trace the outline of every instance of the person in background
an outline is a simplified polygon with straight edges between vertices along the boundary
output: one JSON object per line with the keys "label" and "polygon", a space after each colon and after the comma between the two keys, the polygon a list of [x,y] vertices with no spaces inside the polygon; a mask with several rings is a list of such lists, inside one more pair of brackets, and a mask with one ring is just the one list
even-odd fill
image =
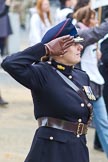
{"label": "person in background", "polygon": [[[30,8],[34,6],[33,0],[19,0],[21,1],[17,1],[17,3],[20,2],[19,5],[19,10],[18,14],[19,12],[20,23],[20,27],[25,30],[27,26],[26,27],[27,23],[26,25],[27,21],[30,21],[26,19],[28,18],[29,7]],[[17,11],[17,7],[16,5],[16,9]]]}
{"label": "person in background", "polygon": [[105,82],[103,90],[103,96],[105,101],[107,112],[108,114],[108,35],[107,35],[106,39],[103,40],[101,44],[101,48],[102,56],[101,61],[102,59],[102,65],[100,66],[100,70],[102,75],[104,78]]}
{"label": "person in background", "polygon": [[[11,2],[11,0],[6,0],[4,7],[3,7],[1,11],[0,9],[0,17],[1,17],[8,13]],[[1,95],[1,92],[0,95],[0,106],[4,106],[5,105],[9,103],[3,99]]]}
{"label": "person in background", "polygon": [[80,8],[86,6],[90,4],[90,0],[75,0],[77,1],[71,0],[59,0],[60,2],[60,8],[57,9],[55,19],[55,24],[59,23],[61,21],[65,20],[67,18],[71,18],[72,19],[72,23],[75,25],[77,22],[77,21],[73,16],[74,13]]}
{"label": "person in background", "polygon": [[[103,95],[105,102],[107,110],[107,114],[108,112],[108,77],[107,73],[108,69],[107,66],[108,68],[108,55],[107,57],[108,50],[108,46],[107,48],[108,42],[108,33],[103,39],[101,42],[100,47],[101,45],[102,59],[101,57],[102,64],[99,64],[102,66],[99,66],[99,68],[103,77],[104,77],[105,82],[103,91]],[[102,20],[102,22],[104,22],[106,18],[107,20],[108,16],[108,6],[104,6],[106,7],[103,7]]]}
{"label": "person in background", "polygon": [[[30,89],[33,97],[35,118],[36,118],[39,126],[35,134],[31,148],[25,162],[39,162],[43,161],[48,162],[89,162],[89,156],[88,149],[86,143],[86,139],[87,127],[90,122],[92,114],[92,106],[90,102],[92,101],[89,96],[87,90],[83,91],[84,86],[89,91],[90,95],[93,95],[89,85],[89,78],[87,74],[83,71],[74,67],[80,60],[80,56],[83,46],[79,43],[83,41],[83,39],[79,37],[75,26],[71,23],[71,19],[67,19],[52,28],[45,34],[40,43],[33,46],[15,54],[6,57],[1,65],[12,77],[24,86]],[[74,88],[73,85],[75,86],[75,90]]]}
{"label": "person in background", "polygon": [[[0,46],[1,56],[3,57],[5,55],[5,51],[7,40],[9,35],[12,34],[12,31],[10,22],[9,17],[7,12],[5,15],[0,18]],[[0,3],[0,10],[2,11],[4,8],[5,4],[5,0],[1,0]]]}
{"label": "person in background", "polygon": [[1,17],[8,13],[11,2],[11,0],[6,0],[4,7],[3,7],[1,11],[0,9],[0,17]]}
{"label": "person in background", "polygon": [[[105,101],[107,112],[108,114],[108,94],[107,96],[108,88],[108,54],[107,56],[108,50],[108,46],[107,48],[108,42],[108,33],[101,41],[100,45],[102,54],[102,59],[101,57],[102,65],[101,63],[99,67],[100,69],[102,75],[103,75],[105,82],[103,90],[103,96]],[[108,20],[108,6],[104,6],[106,7],[103,7],[103,12],[102,19],[103,17],[102,21],[105,22],[103,21]]]}
{"label": "person in background", "polygon": [[[107,96],[108,88],[108,77],[107,73],[108,67],[107,69],[108,65],[108,59],[107,55],[108,51],[107,44],[108,46],[107,42],[108,44],[108,32],[107,35],[102,39],[100,44],[102,55],[101,62],[102,60],[102,62],[99,67],[100,70],[102,75],[103,75],[105,82],[103,90],[103,95],[105,102],[107,110],[107,114],[108,112],[108,94]],[[102,22],[105,22],[103,21],[108,20],[108,6],[104,6],[106,7],[103,7],[102,14]]]}
{"label": "person in background", "polygon": [[[82,32],[80,29],[81,35],[85,38],[85,42],[87,42],[83,44],[85,48],[87,45],[88,44],[89,45],[94,43],[98,41],[104,37],[104,35],[108,33],[107,30],[106,30],[107,22],[106,22],[105,21],[105,17],[108,17],[108,16],[105,16],[106,13],[107,15],[107,6],[105,6],[104,8],[103,6],[102,13],[102,21],[105,22],[105,23],[99,24],[101,25],[98,27],[91,28],[86,31],[83,30]],[[76,5],[74,9],[74,13],[73,14],[80,8],[84,6],[90,5],[90,0],[81,0],[83,1],[78,0]],[[99,140],[97,133],[95,133],[94,147],[96,150],[103,151],[103,149]],[[104,96],[105,87],[103,90],[103,98]],[[90,126],[93,127],[94,127],[94,125],[92,122]],[[91,35],[87,37],[86,38],[86,34]],[[105,101],[106,103],[106,99],[104,99]],[[104,24],[105,24],[106,24],[105,26]]]}
{"label": "person in background", "polygon": [[[100,42],[100,46],[102,54],[101,60],[99,64],[99,69],[105,81],[105,83],[103,89],[103,97],[105,102],[107,113],[108,115],[108,79],[107,75],[108,77],[107,71],[108,73],[107,69],[108,61],[107,53],[108,49],[107,48],[108,38],[108,34],[106,34],[106,36],[102,39],[98,42]],[[104,6],[103,8],[102,6],[102,11],[101,22],[106,22],[104,21],[108,20],[108,6]],[[95,133],[95,141],[94,139],[95,149],[96,149],[100,151],[103,151],[101,143],[98,137],[97,133]]]}
{"label": "person in background", "polygon": [[31,46],[41,41],[42,38],[46,31],[50,28],[51,28],[52,24],[51,18],[50,7],[49,0],[37,0],[36,6],[35,10],[36,8],[36,13],[33,14],[30,21],[30,28],[29,37],[29,41]]}
{"label": "person in background", "polygon": [[[88,45],[91,44],[92,44],[103,38],[105,34],[104,33],[108,34],[107,33],[106,31],[107,31],[105,26],[108,26],[103,24],[107,23],[105,21],[105,15],[107,12],[107,7],[102,7],[105,9],[102,9],[102,21],[106,23],[99,24],[101,25],[98,27],[91,28],[86,31],[83,30],[81,35],[83,35],[86,40],[84,46],[84,48],[86,44],[86,47],[88,43]],[[74,13],[80,8],[85,6],[90,5],[90,0],[81,0],[83,1],[78,0],[76,5],[74,9]],[[95,133],[94,147],[96,150],[103,151],[101,144],[98,137],[97,133]],[[92,122],[90,126],[93,127],[94,127],[94,125]],[[90,35],[87,39],[86,34]],[[105,87],[103,90],[103,94],[105,89]],[[101,31],[103,30],[104,32]],[[104,98],[104,93],[103,96]],[[80,31],[81,33],[81,30]],[[105,101],[106,103],[106,100]]]}
{"label": "person in background", "polygon": [[[108,28],[106,31],[107,24],[108,22],[104,23],[106,24],[106,28],[104,25],[104,29],[106,30],[102,30],[103,23],[100,29],[100,27],[95,27],[97,23],[95,12],[94,10],[90,9],[90,7],[89,6],[85,6],[87,7],[80,8],[74,15],[78,22],[77,25],[82,33],[84,33],[84,34],[79,33],[79,35],[84,37],[85,39],[85,44],[84,49],[82,53],[81,64],[81,69],[85,70],[89,76],[91,81],[90,83],[94,90],[94,94],[98,97],[96,97],[96,101],[93,101],[93,105],[94,107],[93,111],[94,115],[94,119],[96,130],[104,151],[108,157],[108,118],[106,110],[105,104],[102,93],[102,89],[104,82],[104,80],[102,76],[99,71],[98,66],[99,51],[97,51],[97,44],[96,46],[97,40],[98,42],[100,37],[100,39],[108,32]],[[94,147],[96,148],[95,145],[95,141],[94,143]],[[98,36],[98,32],[100,33]],[[86,39],[87,37],[87,41]],[[85,34],[85,37],[84,35]]]}
{"label": "person in background", "polygon": [[55,16],[55,24],[57,24],[62,21],[66,19],[67,18],[71,17],[72,19],[71,15],[73,12],[72,4],[73,4],[71,0],[59,0],[60,2],[60,8],[57,8]]}

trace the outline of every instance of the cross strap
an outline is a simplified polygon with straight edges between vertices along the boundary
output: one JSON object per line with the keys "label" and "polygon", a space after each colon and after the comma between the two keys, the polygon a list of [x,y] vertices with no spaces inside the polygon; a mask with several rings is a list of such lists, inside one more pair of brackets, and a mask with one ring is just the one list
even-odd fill
{"label": "cross strap", "polygon": [[82,98],[84,102],[87,106],[89,108],[90,116],[88,121],[88,125],[91,121],[92,119],[92,112],[93,108],[91,103],[90,103],[82,90],[78,87],[70,80],[63,74],[59,71],[57,69],[56,72],[60,75],[58,76],[62,76],[61,77],[72,89],[76,92],[77,92],[78,95]]}
{"label": "cross strap", "polygon": [[70,80],[63,74],[59,71],[57,69],[56,71],[68,85],[73,89],[75,90],[73,91],[76,91],[80,97],[84,100],[85,104],[88,105],[89,103],[87,99],[79,87],[78,87]]}

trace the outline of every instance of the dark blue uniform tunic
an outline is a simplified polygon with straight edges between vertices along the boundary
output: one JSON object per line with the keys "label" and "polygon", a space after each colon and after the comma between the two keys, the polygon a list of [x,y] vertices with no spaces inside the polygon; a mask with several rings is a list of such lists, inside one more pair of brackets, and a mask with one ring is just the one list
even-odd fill
{"label": "dark blue uniform tunic", "polygon": [[[49,65],[47,62],[43,63],[38,61],[45,53],[45,49],[44,44],[40,43],[23,51],[7,57],[2,63],[2,67],[15,79],[20,83],[31,90],[34,104],[34,112],[36,119],[40,117],[52,117],[74,122],[78,122],[81,118],[83,123],[87,124],[89,116],[89,110],[85,104],[83,100],[64,80],[58,75],[56,71],[53,67],[57,67],[58,64],[54,61]],[[81,135],[79,138],[74,134],[70,132],[54,128],[44,127],[40,127],[36,132],[30,151],[25,161],[26,162],[89,162],[88,150],[86,146],[86,140],[85,135]],[[59,69],[64,75],[68,77],[81,89],[85,86],[89,86],[89,79],[86,73],[78,69],[63,65],[65,69]]]}

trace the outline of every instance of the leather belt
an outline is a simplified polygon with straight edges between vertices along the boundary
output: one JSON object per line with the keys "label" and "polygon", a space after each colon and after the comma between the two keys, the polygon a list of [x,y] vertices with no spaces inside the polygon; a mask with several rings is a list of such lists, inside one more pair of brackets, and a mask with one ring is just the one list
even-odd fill
{"label": "leather belt", "polygon": [[80,135],[78,136],[85,134],[87,134],[88,126],[88,125],[81,122],[74,123],[72,122],[67,121],[60,119],[58,119],[50,117],[41,117],[37,119],[38,123],[39,128],[40,127],[43,126],[55,128],[62,130],[63,130],[67,131],[72,132],[76,135]]}

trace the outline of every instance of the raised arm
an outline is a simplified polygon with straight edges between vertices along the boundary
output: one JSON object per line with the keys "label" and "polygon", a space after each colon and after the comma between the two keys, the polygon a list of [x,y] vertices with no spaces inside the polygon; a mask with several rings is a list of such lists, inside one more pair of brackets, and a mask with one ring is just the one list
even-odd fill
{"label": "raised arm", "polygon": [[33,80],[33,83],[36,83],[36,80],[35,80],[33,71],[34,67],[32,64],[35,62],[39,62],[40,58],[45,54],[45,46],[43,44],[39,43],[40,44],[37,44],[24,50],[25,51],[21,51],[17,53],[10,55],[12,56],[7,56],[3,61],[1,65],[5,71],[6,71],[17,81],[26,87],[30,89],[31,89],[35,86],[32,83]]}
{"label": "raised arm", "polygon": [[30,89],[39,89],[40,86],[41,88],[41,83],[44,74],[45,75],[42,71],[43,71],[40,62],[40,58],[45,55],[62,55],[66,53],[66,49],[73,44],[73,40],[71,36],[63,36],[65,37],[58,38],[53,40],[46,44],[39,43],[33,46],[28,48],[23,51],[17,53],[10,56],[7,56],[3,61],[1,65],[5,71],[7,71],[13,78],[26,87]]}

